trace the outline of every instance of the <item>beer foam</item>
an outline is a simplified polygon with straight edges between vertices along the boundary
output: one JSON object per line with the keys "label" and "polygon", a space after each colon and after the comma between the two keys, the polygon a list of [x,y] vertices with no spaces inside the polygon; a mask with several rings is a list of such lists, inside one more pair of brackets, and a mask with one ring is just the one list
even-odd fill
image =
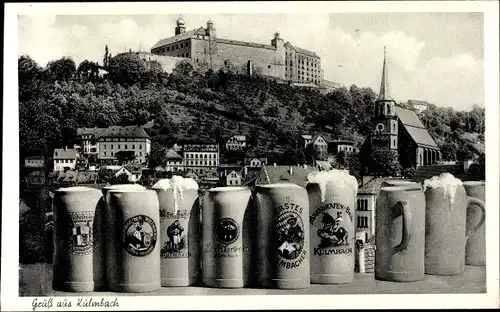
{"label": "beer foam", "polygon": [[161,190],[165,191],[171,188],[173,189],[174,197],[173,199],[174,203],[174,215],[178,210],[178,203],[177,196],[179,196],[181,203],[184,199],[183,195],[183,191],[192,190],[198,190],[198,186],[197,182],[193,179],[189,178],[182,178],[184,177],[174,175],[171,179],[162,179],[160,180],[152,186],[152,189]]}
{"label": "beer foam", "polygon": [[84,186],[73,186],[71,187],[60,188],[56,191],[63,192],[71,192],[84,191],[97,190],[97,189]]}
{"label": "beer foam", "polygon": [[444,192],[444,197],[449,199],[451,208],[454,202],[456,193],[458,187],[464,185],[460,179],[455,178],[452,174],[445,172],[438,176],[433,177],[424,181],[424,192],[429,188],[443,188]]}
{"label": "beer foam", "polygon": [[105,188],[112,190],[125,190],[130,189],[143,190],[147,189],[145,187],[139,184],[115,184],[117,185],[106,186]]}
{"label": "beer foam", "polygon": [[332,169],[328,171],[315,171],[308,174],[307,179],[309,183],[315,183],[319,185],[321,194],[322,202],[324,202],[326,194],[326,189],[336,187],[341,189],[350,188],[353,193],[353,197],[356,198],[357,194],[358,187],[358,183],[355,177],[349,174],[348,170],[342,170]]}

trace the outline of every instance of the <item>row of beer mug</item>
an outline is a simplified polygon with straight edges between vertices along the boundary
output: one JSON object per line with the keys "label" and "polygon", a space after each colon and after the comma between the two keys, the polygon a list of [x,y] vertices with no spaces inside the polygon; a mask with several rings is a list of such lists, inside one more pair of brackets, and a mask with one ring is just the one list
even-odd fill
{"label": "row of beer mug", "polygon": [[[354,277],[355,208],[357,192],[357,181],[347,173],[334,170],[311,176],[306,188],[287,183],[257,185],[254,191],[246,187],[222,187],[209,189],[204,196],[200,215],[197,185],[186,179],[148,190],[138,185],[119,185],[106,187],[101,191],[83,187],[58,189],[54,198],[54,288],[67,291],[92,291],[106,288],[120,292],[146,292],[156,290],[162,286],[185,286],[202,284],[210,287],[233,288],[254,286],[269,288],[306,288],[311,283],[333,284],[351,282]],[[394,281],[413,281],[423,278],[424,273],[445,275],[460,274],[464,269],[466,235],[466,212],[470,202],[478,204],[483,215],[473,229],[479,229],[484,221],[484,203],[467,197],[462,185],[454,190],[453,202],[437,187],[430,187],[424,192],[418,183],[387,182],[381,190],[376,209],[376,278]],[[481,247],[472,247],[476,254]]]}

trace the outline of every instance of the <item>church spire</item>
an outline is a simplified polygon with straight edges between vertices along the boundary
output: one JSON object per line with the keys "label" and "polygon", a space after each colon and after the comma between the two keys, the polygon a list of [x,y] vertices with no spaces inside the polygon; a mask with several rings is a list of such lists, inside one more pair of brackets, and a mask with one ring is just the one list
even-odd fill
{"label": "church spire", "polygon": [[390,95],[388,81],[388,77],[386,61],[386,48],[384,45],[384,58],[383,65],[381,82],[380,91],[377,101],[393,101],[392,97]]}

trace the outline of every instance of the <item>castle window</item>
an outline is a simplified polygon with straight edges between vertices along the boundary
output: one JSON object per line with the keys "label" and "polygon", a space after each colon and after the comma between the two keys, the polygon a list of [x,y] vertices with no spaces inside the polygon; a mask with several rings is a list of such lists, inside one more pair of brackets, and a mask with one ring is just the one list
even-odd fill
{"label": "castle window", "polygon": [[268,65],[268,69],[272,68],[271,67],[271,65]]}

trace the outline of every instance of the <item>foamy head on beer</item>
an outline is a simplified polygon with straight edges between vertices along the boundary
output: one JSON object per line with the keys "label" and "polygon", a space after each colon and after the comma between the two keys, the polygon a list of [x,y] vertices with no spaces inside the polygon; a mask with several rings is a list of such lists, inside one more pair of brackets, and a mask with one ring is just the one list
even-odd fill
{"label": "foamy head on beer", "polygon": [[112,185],[108,187],[107,188],[115,190],[129,190],[127,189],[134,190],[143,190],[147,189],[143,186],[139,184],[115,184],[117,185]]}
{"label": "foamy head on beer", "polygon": [[436,189],[441,188],[443,189],[444,197],[449,199],[451,205],[453,205],[455,198],[456,192],[458,187],[463,185],[461,180],[456,178],[451,174],[446,172],[439,175],[440,176],[435,176],[430,179],[424,180],[424,192],[429,188]]}
{"label": "foamy head on beer", "polygon": [[60,188],[56,191],[63,192],[72,192],[85,191],[98,190],[96,189],[84,186],[73,186],[71,187]]}
{"label": "foamy head on beer", "polygon": [[356,197],[358,188],[358,183],[355,177],[349,174],[347,170],[341,170],[333,169],[328,171],[316,171],[309,173],[307,178],[309,183],[314,183],[318,184],[320,189],[322,201],[323,203],[325,200],[325,196],[327,189],[335,188],[352,192],[354,198]]}
{"label": "foamy head on beer", "polygon": [[184,177],[174,175],[171,179],[162,179],[160,180],[152,186],[152,189],[165,191],[169,189],[173,189],[174,199],[173,197],[174,205],[174,213],[177,213],[178,209],[178,203],[177,196],[179,196],[180,200],[183,201],[183,192],[190,190],[198,190],[199,186],[195,180],[190,178],[182,178]]}

